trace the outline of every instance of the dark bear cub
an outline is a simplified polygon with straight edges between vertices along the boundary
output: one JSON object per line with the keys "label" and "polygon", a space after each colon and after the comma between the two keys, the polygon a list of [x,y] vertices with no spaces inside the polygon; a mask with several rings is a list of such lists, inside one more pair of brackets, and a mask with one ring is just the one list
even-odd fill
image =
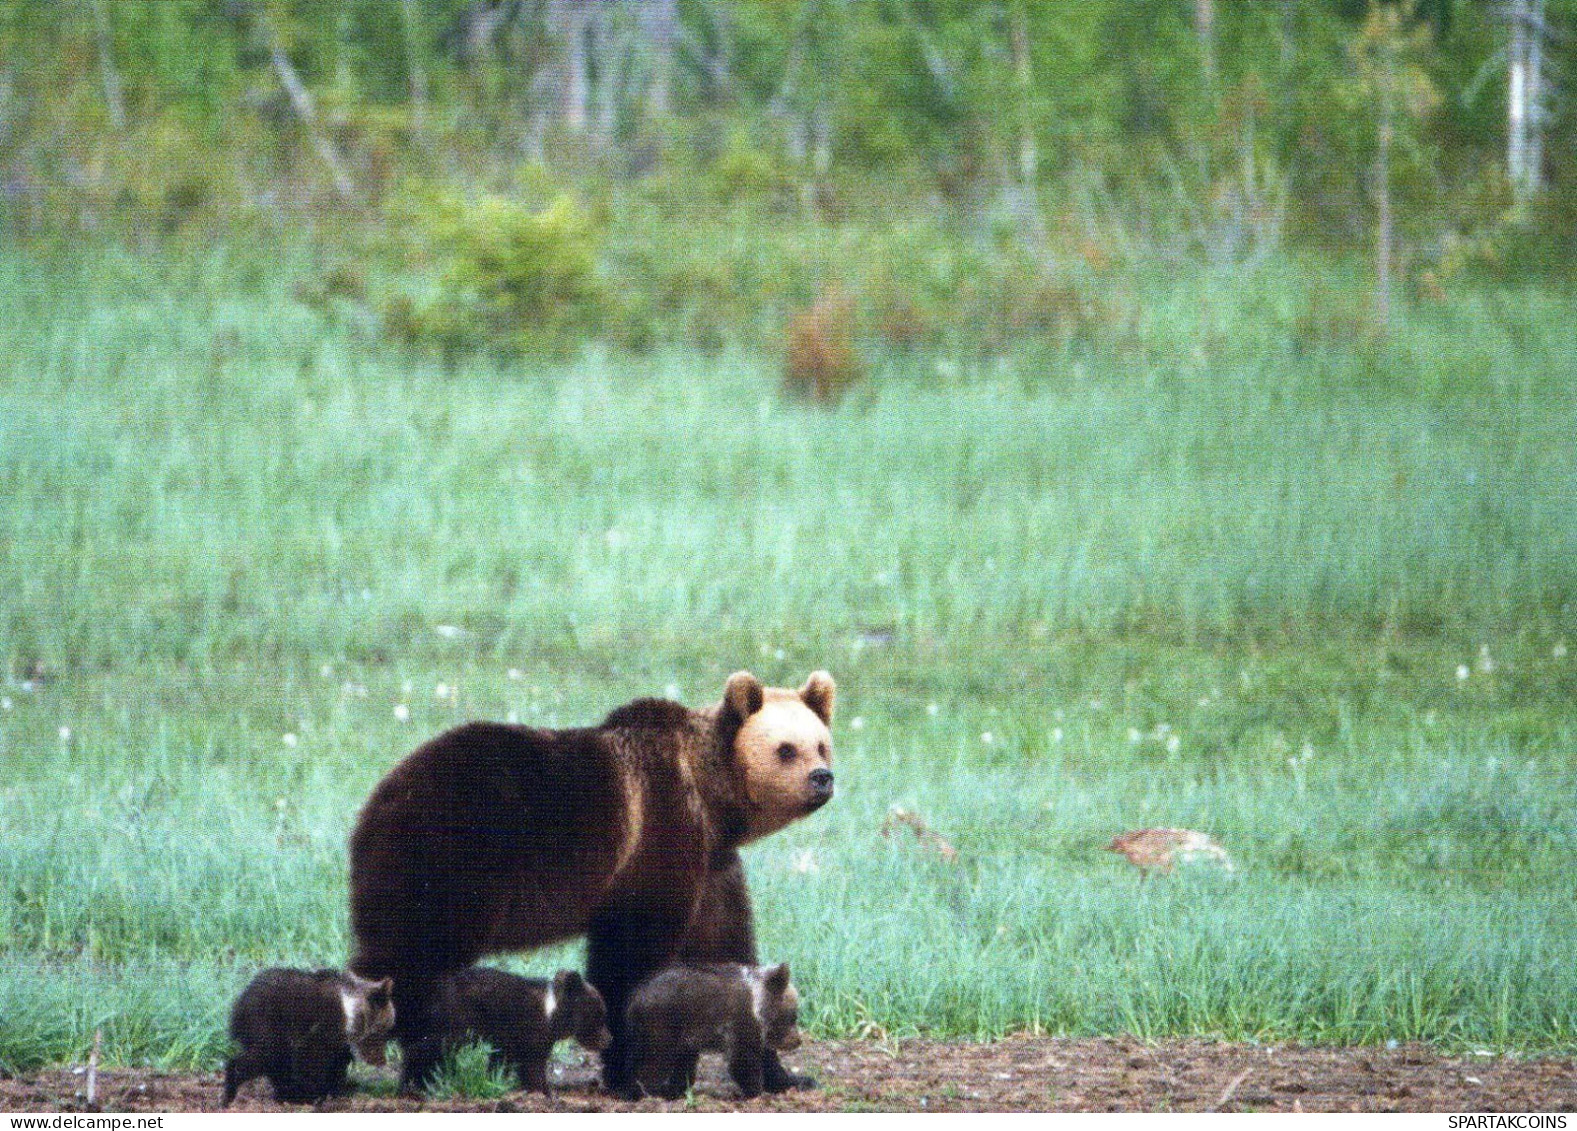
{"label": "dark bear cub", "polygon": [[273,967],[257,975],[233,1004],[229,1033],[238,1050],[226,1063],[223,1102],[228,1107],[243,1084],[260,1075],[268,1077],[279,1101],[308,1104],[347,1090],[347,1070],[356,1047],[381,1062],[381,1048],[393,1031],[395,1020],[391,979],[374,981],[336,970],[311,971]]}
{"label": "dark bear cub", "polygon": [[[559,1041],[571,1037],[590,1051],[602,1051],[611,1041],[603,998],[577,971],[560,970],[551,981],[527,978],[489,967],[472,967],[449,974],[437,984],[432,1007],[433,1032],[427,1037],[429,1054],[406,1059],[406,1064],[431,1065],[436,1059],[471,1040],[483,1040],[493,1046],[492,1064],[514,1069],[523,1088],[552,1094],[546,1070],[552,1046]],[[412,1091],[430,1084],[430,1070],[421,1079],[409,1074],[402,1080],[402,1089]]]}
{"label": "dark bear cub", "polygon": [[645,1093],[667,1099],[679,1098],[693,1085],[700,1052],[721,1051],[727,1058],[729,1073],[747,1099],[763,1092],[763,1063],[770,1050],[789,1051],[800,1046],[800,1037],[796,1026],[798,998],[785,963],[770,967],[716,963],[671,967],[650,978],[635,991],[628,1008],[628,1028],[635,1081]]}

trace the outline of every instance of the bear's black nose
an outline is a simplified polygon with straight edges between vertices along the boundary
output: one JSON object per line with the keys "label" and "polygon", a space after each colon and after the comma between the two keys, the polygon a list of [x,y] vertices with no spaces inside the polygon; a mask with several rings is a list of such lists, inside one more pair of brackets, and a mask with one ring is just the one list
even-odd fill
{"label": "bear's black nose", "polygon": [[820,793],[831,793],[833,786],[834,776],[832,772],[824,768],[819,768],[814,770],[808,775],[808,779],[814,789]]}

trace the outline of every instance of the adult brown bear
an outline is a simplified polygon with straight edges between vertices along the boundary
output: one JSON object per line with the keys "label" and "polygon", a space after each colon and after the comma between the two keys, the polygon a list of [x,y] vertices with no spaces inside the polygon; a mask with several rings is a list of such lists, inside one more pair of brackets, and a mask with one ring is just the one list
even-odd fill
{"label": "adult brown bear", "polygon": [[[488,954],[524,950],[587,935],[587,977],[605,998],[614,1041],[603,1053],[604,1084],[618,1094],[632,1091],[624,1021],[628,995],[645,977],[676,960],[757,963],[751,908],[738,848],[819,809],[833,796],[830,731],[836,687],[829,673],[817,671],[798,690],[766,688],[747,671],[729,676],[721,703],[698,711],[666,700],[642,699],[617,709],[596,727],[555,731],[489,723],[468,723],[435,737],[397,764],[370,794],[350,839],[351,923],[358,949],[350,967],[364,977],[393,977],[403,1087],[421,1088],[433,1070],[430,1003],[435,980]],[[769,1054],[763,1084],[774,1092],[805,1083]]]}

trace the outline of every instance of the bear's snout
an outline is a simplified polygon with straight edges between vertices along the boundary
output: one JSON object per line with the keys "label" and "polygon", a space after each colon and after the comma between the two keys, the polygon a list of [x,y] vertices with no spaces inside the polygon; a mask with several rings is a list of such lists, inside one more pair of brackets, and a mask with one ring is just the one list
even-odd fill
{"label": "bear's snout", "polygon": [[822,799],[830,797],[833,791],[834,775],[830,770],[823,768],[817,768],[808,774],[808,780],[814,795]]}

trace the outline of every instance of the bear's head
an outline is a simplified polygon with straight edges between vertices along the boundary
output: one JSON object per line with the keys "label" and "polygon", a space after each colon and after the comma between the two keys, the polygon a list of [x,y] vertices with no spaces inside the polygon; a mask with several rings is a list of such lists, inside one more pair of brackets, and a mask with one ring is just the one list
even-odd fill
{"label": "bear's head", "polygon": [[607,1023],[605,1002],[600,993],[585,980],[579,972],[566,969],[558,972],[552,980],[544,1003],[551,1034],[556,1038],[571,1037],[588,1050],[599,1051],[607,1047],[613,1039]]}
{"label": "bear's head", "polygon": [[381,1066],[384,1062],[384,1049],[395,1025],[395,1012],[391,979],[372,980],[363,978],[353,972],[321,971],[320,976],[327,975],[337,987],[344,1013],[346,1038],[366,1063]]}
{"label": "bear's head", "polygon": [[801,1038],[797,1025],[798,995],[790,980],[790,972],[786,962],[770,967],[762,966],[747,968],[746,977],[751,986],[753,1013],[762,1026],[764,1044],[768,1048],[780,1051],[792,1051],[800,1046]]}
{"label": "bear's head", "polygon": [[833,795],[831,723],[835,697],[835,682],[826,671],[813,672],[800,689],[766,688],[749,672],[737,672],[727,680],[721,712],[731,727],[736,726],[732,754],[748,810],[746,840],[753,840],[776,831],[823,806]]}

